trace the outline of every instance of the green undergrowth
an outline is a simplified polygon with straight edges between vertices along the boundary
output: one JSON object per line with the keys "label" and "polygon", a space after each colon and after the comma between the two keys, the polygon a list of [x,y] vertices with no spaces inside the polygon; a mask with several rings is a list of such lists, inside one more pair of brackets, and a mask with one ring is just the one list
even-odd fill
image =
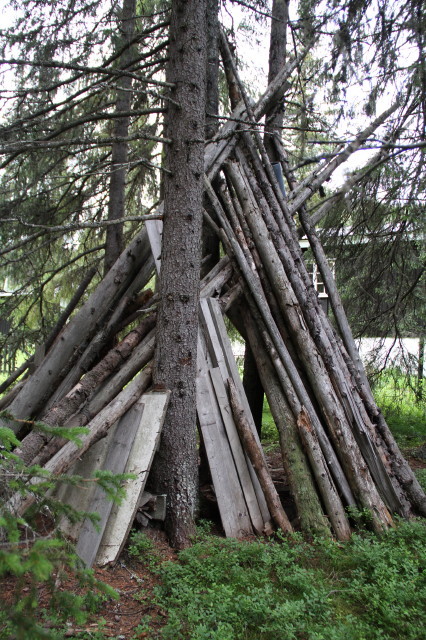
{"label": "green undergrowth", "polygon": [[[80,485],[88,481],[99,485],[112,500],[119,501],[124,494],[121,484],[128,476],[99,472],[89,480],[76,476],[53,477],[38,466],[27,467],[12,451],[19,443],[11,430],[0,426],[0,640],[62,640],[68,623],[82,624],[98,610],[100,603],[119,596],[109,585],[98,580],[92,570],[86,569],[70,544],[58,532],[58,523],[61,518],[66,518],[72,522],[80,521],[87,517],[97,524],[95,515],[77,511],[59,502],[53,495],[59,481]],[[34,501],[22,517],[15,511],[17,496]],[[67,431],[68,438],[77,441],[81,430]]]}
{"label": "green undergrowth", "polygon": [[404,523],[380,537],[373,534],[354,535],[350,542],[343,544],[327,540],[305,541],[299,534],[272,542],[256,541],[241,542],[207,535],[179,555],[179,561],[164,563],[159,569],[162,585],[157,592],[158,603],[168,614],[168,624],[154,637],[169,640],[400,640],[420,640],[426,637],[426,528],[423,522]]}
{"label": "green undergrowth", "polygon": [[406,451],[420,446],[426,442],[426,395],[421,401],[416,394],[416,383],[414,379],[410,379],[403,375],[398,370],[390,369],[382,373],[374,386],[374,396],[399,446]]}

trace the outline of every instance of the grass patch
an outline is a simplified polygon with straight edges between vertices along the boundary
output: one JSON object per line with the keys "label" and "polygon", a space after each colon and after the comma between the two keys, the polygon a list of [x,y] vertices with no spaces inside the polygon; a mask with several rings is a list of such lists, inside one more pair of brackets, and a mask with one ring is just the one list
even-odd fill
{"label": "grass patch", "polygon": [[426,528],[423,522],[401,524],[381,537],[372,534],[356,535],[346,544],[320,540],[308,544],[298,535],[272,542],[244,542],[207,536],[191,548],[179,553],[179,563],[164,563],[161,568],[162,585],[157,592],[159,603],[168,613],[168,622],[157,637],[166,640],[398,640],[419,640],[426,637],[426,575],[423,571],[426,559]]}
{"label": "grass patch", "polygon": [[377,404],[381,409],[393,434],[399,445],[404,450],[416,448],[426,442],[426,401],[419,402],[415,394],[415,380],[410,380],[395,369],[389,369],[382,373],[374,387],[374,393]]}
{"label": "grass patch", "polygon": [[264,400],[262,418],[262,425],[261,438],[263,449],[267,453],[278,448],[279,446],[279,436],[278,431],[276,426],[267,400],[265,395]]}

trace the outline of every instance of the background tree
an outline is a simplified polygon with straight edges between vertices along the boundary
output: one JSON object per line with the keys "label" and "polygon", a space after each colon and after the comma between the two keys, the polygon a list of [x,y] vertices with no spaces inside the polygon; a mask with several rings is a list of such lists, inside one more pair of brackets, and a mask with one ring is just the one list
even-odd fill
{"label": "background tree", "polygon": [[[1,317],[11,320],[11,329],[4,339],[12,356],[19,349],[26,352],[45,339],[56,320],[60,310],[72,296],[74,287],[92,266],[100,267],[105,255],[105,227],[109,218],[126,215],[124,238],[133,234],[140,217],[155,202],[158,185],[156,159],[160,153],[158,148],[160,119],[164,109],[161,95],[165,84],[157,76],[164,66],[168,18],[161,6],[123,7],[134,16],[131,20],[122,16],[122,8],[114,3],[99,5],[76,1],[71,4],[46,1],[18,6],[16,24],[2,32],[3,77],[1,142],[2,172],[0,267],[15,295],[1,298]],[[132,27],[126,37],[121,35],[123,24]],[[109,249],[109,266],[117,253]]]}

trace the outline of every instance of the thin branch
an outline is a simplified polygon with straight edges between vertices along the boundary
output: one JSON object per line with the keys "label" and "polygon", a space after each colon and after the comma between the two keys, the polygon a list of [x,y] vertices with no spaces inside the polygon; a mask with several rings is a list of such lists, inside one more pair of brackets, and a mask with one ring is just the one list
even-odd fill
{"label": "thin branch", "polygon": [[50,232],[50,233],[61,232],[75,231],[83,229],[95,229],[128,222],[143,222],[148,220],[163,219],[162,214],[149,214],[149,215],[125,217],[109,221],[89,222],[85,222],[55,226],[28,223],[19,218],[3,218],[2,221],[7,222],[18,222],[25,227],[36,229],[41,229]]}

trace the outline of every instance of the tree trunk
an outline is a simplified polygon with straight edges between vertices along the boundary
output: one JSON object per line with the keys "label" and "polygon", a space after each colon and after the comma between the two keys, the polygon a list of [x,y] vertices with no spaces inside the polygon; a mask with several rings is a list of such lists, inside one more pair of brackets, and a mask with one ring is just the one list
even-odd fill
{"label": "tree trunk", "polygon": [[[277,75],[284,64],[286,59],[287,33],[288,11],[289,0],[273,0],[270,37],[269,60],[268,83],[269,85]],[[271,162],[279,162],[279,157],[276,151],[276,147],[270,138],[275,135],[280,136],[283,123],[284,113],[284,105],[278,102],[270,108],[266,114],[265,125],[265,134],[264,139],[265,147]]]}
{"label": "tree trunk", "polygon": [[[219,121],[217,117],[219,110],[219,22],[218,17],[219,5],[218,0],[206,0],[207,6],[206,20],[207,30],[206,87],[206,121],[205,132],[206,140],[212,139],[217,132],[219,127]],[[220,244],[218,236],[209,224],[204,219],[202,233],[202,255],[203,259],[201,275],[203,277],[208,274],[220,258]],[[208,208],[208,200],[204,205]]]}
{"label": "tree trunk", "polygon": [[169,103],[166,124],[166,136],[172,141],[166,152],[166,167],[170,173],[166,173],[164,181],[164,215],[160,285],[161,299],[158,315],[154,378],[155,385],[171,390],[171,396],[156,464],[155,481],[159,490],[168,495],[166,525],[171,544],[178,549],[188,545],[195,531],[194,516],[197,500],[196,396],[195,391],[201,246],[204,147],[206,50],[205,39],[205,0],[173,0],[172,5],[169,56],[167,80],[176,86],[172,92],[173,102]]}
{"label": "tree trunk", "polygon": [[[112,144],[111,157],[111,170],[109,190],[108,215],[109,221],[125,217],[125,192],[128,155],[128,144],[124,139],[128,137],[130,116],[120,116],[114,120],[114,136],[118,140]],[[135,18],[136,0],[123,0],[121,23],[120,27],[121,35],[119,45],[123,50],[120,59],[120,67],[125,70],[131,65],[133,53],[130,43],[133,37],[135,26]],[[124,248],[123,223],[107,226],[105,251],[104,272],[106,273],[116,261]],[[132,97],[132,80],[130,76],[124,75],[117,80],[116,114],[130,112]]]}

